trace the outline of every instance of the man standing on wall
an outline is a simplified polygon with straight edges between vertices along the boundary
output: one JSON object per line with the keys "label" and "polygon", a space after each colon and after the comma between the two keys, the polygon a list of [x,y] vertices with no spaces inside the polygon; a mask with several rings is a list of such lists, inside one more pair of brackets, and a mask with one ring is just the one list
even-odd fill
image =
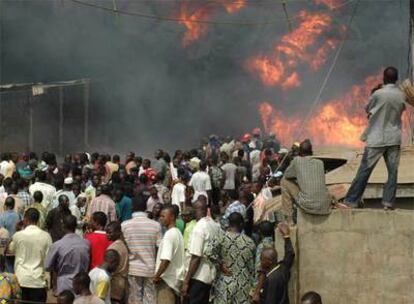
{"label": "man standing on wall", "polygon": [[388,171],[388,179],[384,186],[383,197],[382,203],[385,210],[394,209],[394,205],[396,194],[399,161],[400,157],[402,114],[405,109],[405,96],[395,83],[398,81],[398,70],[393,67],[389,67],[384,70],[383,77],[384,85],[373,93],[370,98],[366,110],[369,121],[368,126],[360,138],[366,143],[366,145],[361,163],[356,176],[344,200],[345,204],[351,207],[357,207],[360,202],[370,176],[378,161],[383,157]]}

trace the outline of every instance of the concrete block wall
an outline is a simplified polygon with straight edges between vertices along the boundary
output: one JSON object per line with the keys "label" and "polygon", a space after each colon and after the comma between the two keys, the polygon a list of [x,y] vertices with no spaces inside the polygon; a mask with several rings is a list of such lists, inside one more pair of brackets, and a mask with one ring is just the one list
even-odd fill
{"label": "concrete block wall", "polygon": [[[297,259],[292,269],[291,288],[291,303],[298,303],[299,296],[310,289],[319,292],[323,298],[323,303],[330,304],[403,304],[414,303],[414,212],[407,210],[386,211],[373,209],[364,209],[360,210],[335,210],[330,216],[317,216],[307,215],[299,212],[297,229],[295,246]],[[276,247],[279,253],[279,258],[283,257],[282,239],[276,235]]]}

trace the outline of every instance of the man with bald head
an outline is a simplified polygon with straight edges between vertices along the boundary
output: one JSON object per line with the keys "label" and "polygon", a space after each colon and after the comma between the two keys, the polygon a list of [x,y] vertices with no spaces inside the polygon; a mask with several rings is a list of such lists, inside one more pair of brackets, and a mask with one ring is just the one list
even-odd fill
{"label": "man with bald head", "polygon": [[290,269],[293,265],[295,254],[290,238],[290,230],[288,225],[284,223],[281,223],[277,226],[285,241],[285,254],[282,261],[278,262],[278,256],[276,250],[273,248],[267,248],[262,251],[261,258],[261,276],[264,277],[264,281],[262,293],[260,299],[261,304],[289,304],[288,289],[288,285],[290,277]]}
{"label": "man with bald head", "polygon": [[208,304],[211,286],[216,274],[215,266],[204,256],[205,248],[209,242],[216,238],[219,233],[220,229],[213,219],[206,214],[208,209],[206,200],[198,200],[194,205],[195,217],[197,222],[190,235],[188,249],[186,253],[187,271],[181,292],[184,297],[189,297],[189,303]]}
{"label": "man with bald head", "polygon": [[326,186],[324,165],[322,161],[312,157],[313,153],[311,140],[307,139],[300,143],[299,152],[299,156],[294,158],[284,173],[284,177],[281,182],[282,192],[282,203],[280,207],[284,214],[288,223],[293,225],[293,204],[295,204],[303,211],[310,214],[321,215],[325,215],[331,213],[331,197]]}

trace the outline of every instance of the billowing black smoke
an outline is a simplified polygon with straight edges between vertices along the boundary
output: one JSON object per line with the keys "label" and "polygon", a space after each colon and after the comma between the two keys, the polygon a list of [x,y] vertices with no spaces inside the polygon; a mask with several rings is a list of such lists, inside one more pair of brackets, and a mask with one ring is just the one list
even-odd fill
{"label": "billowing black smoke", "polygon": [[[257,103],[266,100],[277,103],[280,107],[292,111],[305,111],[317,92],[330,61],[317,74],[304,67],[302,87],[286,95],[276,88],[264,87],[261,82],[244,68],[245,60],[254,55],[270,52],[280,37],[287,32],[288,27],[279,1],[247,1],[247,6],[233,15],[219,9],[213,15],[214,20],[245,20],[257,22],[275,20],[273,24],[249,26],[233,25],[209,25],[207,34],[187,47],[182,46],[181,41],[186,29],[182,24],[122,15],[80,5],[68,0],[17,1],[13,0],[1,0],[1,83],[47,82],[81,78],[92,79],[90,139],[93,147],[118,152],[133,150],[146,154],[158,147],[170,148],[189,147],[197,144],[200,138],[209,134],[237,135],[261,124],[257,111]],[[408,67],[408,0],[393,1],[361,1],[347,42],[323,98],[328,99],[343,93],[352,85],[388,65],[400,67],[405,75]],[[115,0],[119,9],[161,16],[175,16],[182,2],[173,0]],[[292,1],[288,6],[288,11],[293,17],[300,9],[329,10],[323,6],[316,6],[309,1]],[[337,24],[346,24],[355,1],[332,13]],[[85,2],[112,7],[113,0],[84,0]],[[204,0],[194,0],[198,5],[204,5]]]}

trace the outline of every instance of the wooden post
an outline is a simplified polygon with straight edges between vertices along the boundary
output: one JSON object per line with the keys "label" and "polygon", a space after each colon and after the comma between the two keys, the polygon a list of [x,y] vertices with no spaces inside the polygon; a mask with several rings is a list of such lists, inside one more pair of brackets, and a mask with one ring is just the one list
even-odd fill
{"label": "wooden post", "polygon": [[59,151],[60,155],[63,155],[63,124],[64,120],[63,111],[63,88],[61,85],[59,88]]}
{"label": "wooden post", "polygon": [[89,145],[89,136],[88,132],[89,122],[89,108],[90,88],[90,81],[89,79],[85,81],[84,88],[84,147],[85,153],[88,149]]}

